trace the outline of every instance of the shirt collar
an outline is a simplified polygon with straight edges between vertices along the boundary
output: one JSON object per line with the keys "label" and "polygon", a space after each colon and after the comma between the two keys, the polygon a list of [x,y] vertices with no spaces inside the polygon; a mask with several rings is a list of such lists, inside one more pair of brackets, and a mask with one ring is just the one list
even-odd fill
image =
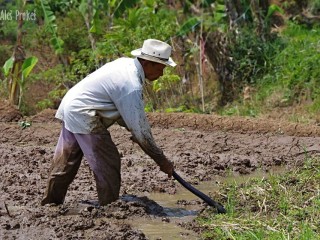
{"label": "shirt collar", "polygon": [[138,59],[139,58],[135,58],[134,60],[134,64],[135,64],[138,70],[139,77],[141,82],[141,84],[143,84],[145,80],[145,76],[143,68]]}

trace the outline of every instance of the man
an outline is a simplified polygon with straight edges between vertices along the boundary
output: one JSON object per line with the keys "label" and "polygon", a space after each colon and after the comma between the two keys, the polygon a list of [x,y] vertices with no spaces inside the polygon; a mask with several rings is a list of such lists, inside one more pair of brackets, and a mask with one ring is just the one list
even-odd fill
{"label": "man", "polygon": [[105,205],[118,199],[121,179],[120,168],[120,156],[107,128],[116,122],[125,127],[131,132],[134,140],[160,167],[160,169],[171,177],[174,169],[172,162],[168,160],[161,149],[155,144],[144,109],[144,103],[142,98],[143,84],[146,78],[153,81],[163,75],[163,71],[166,66],[177,66],[171,58],[171,46],[156,39],[149,39],[143,42],[143,47],[130,53],[137,58],[120,58],[103,66],[85,78],[68,91],[61,103],[55,117],[62,119],[62,128],[56,148],[45,194],[41,204],[44,205],[50,203],[63,204],[68,187],[73,180],[79,168],[83,156],[85,156],[94,174],[100,205]]}

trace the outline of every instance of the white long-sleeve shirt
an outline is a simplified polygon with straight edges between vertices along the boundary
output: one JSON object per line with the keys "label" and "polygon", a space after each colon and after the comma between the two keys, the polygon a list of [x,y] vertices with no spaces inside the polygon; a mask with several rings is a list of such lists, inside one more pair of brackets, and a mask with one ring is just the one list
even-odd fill
{"label": "white long-sleeve shirt", "polygon": [[101,133],[115,122],[122,119],[142,149],[159,164],[165,157],[161,149],[157,147],[152,136],[151,129],[144,110],[144,102],[142,97],[143,85],[145,78],[144,71],[138,59],[124,58],[120,58],[112,62],[106,64],[82,80],[69,90],[63,99],[55,116],[64,122],[66,129],[74,133],[84,134]]}

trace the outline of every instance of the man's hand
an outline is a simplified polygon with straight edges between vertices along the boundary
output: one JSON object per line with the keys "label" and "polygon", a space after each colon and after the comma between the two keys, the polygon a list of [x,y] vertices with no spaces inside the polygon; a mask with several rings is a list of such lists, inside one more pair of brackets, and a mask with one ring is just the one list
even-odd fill
{"label": "man's hand", "polygon": [[174,170],[174,166],[172,162],[168,160],[165,161],[165,162],[160,165],[159,163],[160,169],[160,170],[169,175],[167,176],[170,178],[171,178]]}
{"label": "man's hand", "polygon": [[130,140],[135,143],[138,143],[135,137],[134,136],[130,136]]}

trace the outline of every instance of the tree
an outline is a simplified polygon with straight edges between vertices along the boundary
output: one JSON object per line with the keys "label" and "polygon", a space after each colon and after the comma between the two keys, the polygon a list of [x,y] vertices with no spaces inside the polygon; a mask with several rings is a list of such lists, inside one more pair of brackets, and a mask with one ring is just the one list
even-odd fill
{"label": "tree", "polygon": [[[220,98],[220,106],[223,106],[237,98],[239,93],[239,89],[249,82],[251,77],[256,73],[255,70],[258,67],[259,69],[264,68],[263,64],[265,64],[264,47],[271,38],[270,18],[274,12],[282,10],[274,4],[270,6],[268,0],[258,0],[248,1],[233,0],[229,1],[225,0],[225,12],[227,17],[225,26],[228,26],[225,31],[220,30],[224,28],[217,28],[212,31],[208,31],[204,33],[206,41],[206,53],[218,76],[218,80],[220,84],[221,97]],[[247,40],[251,40],[254,44],[250,46]],[[216,15],[217,11],[212,14]]]}

